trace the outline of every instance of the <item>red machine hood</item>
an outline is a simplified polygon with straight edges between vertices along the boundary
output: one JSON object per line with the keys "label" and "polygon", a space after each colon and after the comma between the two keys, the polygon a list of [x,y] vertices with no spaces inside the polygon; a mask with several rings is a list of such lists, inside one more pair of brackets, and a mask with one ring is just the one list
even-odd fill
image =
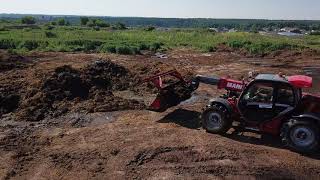
{"label": "red machine hood", "polygon": [[311,88],[312,86],[312,77],[301,75],[296,75],[294,76],[290,76],[287,78],[289,83],[298,88]]}

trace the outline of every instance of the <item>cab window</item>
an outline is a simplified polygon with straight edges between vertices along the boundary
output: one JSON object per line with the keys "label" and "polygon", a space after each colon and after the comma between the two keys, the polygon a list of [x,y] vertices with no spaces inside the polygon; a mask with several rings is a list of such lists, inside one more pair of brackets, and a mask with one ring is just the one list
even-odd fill
{"label": "cab window", "polygon": [[271,84],[261,83],[259,84],[255,84],[250,87],[247,92],[244,96],[244,99],[247,103],[250,102],[264,103],[268,103],[269,104],[273,102],[273,87]]}
{"label": "cab window", "polygon": [[292,88],[288,86],[280,86],[277,91],[277,102],[275,103],[280,104],[294,106],[295,103],[294,92]]}

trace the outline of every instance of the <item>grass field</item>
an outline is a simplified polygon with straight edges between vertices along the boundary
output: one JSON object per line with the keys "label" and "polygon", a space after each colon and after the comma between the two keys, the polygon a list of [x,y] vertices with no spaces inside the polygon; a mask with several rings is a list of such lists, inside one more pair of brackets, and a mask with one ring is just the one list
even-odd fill
{"label": "grass field", "polygon": [[129,30],[109,30],[103,29],[97,30],[86,28],[82,28],[78,26],[70,27],[55,27],[52,29],[42,25],[39,29],[23,28],[25,29],[0,29],[0,49],[8,49],[13,52],[23,53],[31,51],[51,51],[72,52],[76,51],[93,52],[106,52],[122,54],[139,54],[141,50],[145,50],[160,51],[178,47],[187,47],[206,52],[214,51],[217,45],[224,44],[232,48],[243,48],[254,54],[262,54],[277,50],[286,49],[302,49],[308,47],[315,49],[320,49],[320,36],[306,36],[297,38],[274,36],[266,36],[258,34],[241,32],[233,33],[214,33],[203,30],[194,30],[178,29],[167,31],[147,31],[139,29]]}

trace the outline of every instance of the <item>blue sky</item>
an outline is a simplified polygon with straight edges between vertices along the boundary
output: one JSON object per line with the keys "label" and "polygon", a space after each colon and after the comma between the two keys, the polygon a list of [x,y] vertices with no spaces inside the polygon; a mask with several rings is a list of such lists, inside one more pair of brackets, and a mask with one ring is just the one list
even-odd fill
{"label": "blue sky", "polygon": [[116,16],[161,17],[173,17],[190,18],[194,17],[209,18],[251,18],[274,19],[316,19],[320,20],[320,0],[0,0],[0,13],[18,13],[41,14],[91,15]]}

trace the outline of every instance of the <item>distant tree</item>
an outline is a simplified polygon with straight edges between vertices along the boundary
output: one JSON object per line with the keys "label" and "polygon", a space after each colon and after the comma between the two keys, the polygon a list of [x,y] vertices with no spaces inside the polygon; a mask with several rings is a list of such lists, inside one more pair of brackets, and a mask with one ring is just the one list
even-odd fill
{"label": "distant tree", "polygon": [[88,23],[87,21],[87,26],[90,27],[94,27],[95,25],[95,24],[91,19]]}
{"label": "distant tree", "polygon": [[99,27],[108,27],[111,25],[105,22],[105,21],[100,19],[96,19],[95,21],[95,25]]}
{"label": "distant tree", "polygon": [[98,28],[103,27],[108,27],[111,25],[107,23],[103,20],[99,19],[90,19],[87,23],[86,25],[90,27],[100,27]]}
{"label": "distant tree", "polygon": [[113,26],[114,29],[123,30],[127,29],[127,26],[126,28],[125,24],[119,22],[117,23]]}
{"label": "distant tree", "polygon": [[36,23],[36,19],[34,17],[30,16],[26,16],[22,18],[21,21],[22,24],[35,24]]}
{"label": "distant tree", "polygon": [[56,26],[57,24],[57,22],[53,21],[52,20],[51,25]]}
{"label": "distant tree", "polygon": [[89,18],[87,17],[80,17],[80,21],[81,25],[85,26],[85,24],[86,26],[89,21]]}
{"label": "distant tree", "polygon": [[62,26],[66,25],[66,20],[64,18],[60,18],[57,20],[57,24],[60,26]]}
{"label": "distant tree", "polygon": [[152,31],[156,29],[154,26],[149,26],[144,29],[147,31]]}
{"label": "distant tree", "polygon": [[311,32],[310,35],[320,35],[320,31],[313,31],[315,32]]}
{"label": "distant tree", "polygon": [[256,25],[257,24],[253,24],[251,27],[250,32],[257,33],[258,33],[258,29]]}
{"label": "distant tree", "polygon": [[50,31],[45,31],[45,36],[48,38],[55,38],[56,36],[56,34]]}

